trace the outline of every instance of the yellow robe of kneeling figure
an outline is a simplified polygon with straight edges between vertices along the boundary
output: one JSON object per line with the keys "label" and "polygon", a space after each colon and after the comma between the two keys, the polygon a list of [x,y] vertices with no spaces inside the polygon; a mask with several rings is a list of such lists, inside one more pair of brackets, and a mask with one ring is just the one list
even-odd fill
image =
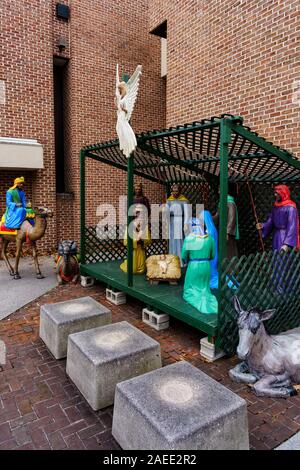
{"label": "yellow robe of kneeling figure", "polygon": [[[142,239],[140,241],[140,232],[134,230],[133,247],[133,274],[141,274],[145,273],[146,269],[146,258],[145,247],[151,244],[151,239],[149,229],[147,228]],[[121,271],[127,272],[127,259],[120,265]],[[125,237],[123,242],[126,247],[127,245],[127,231],[126,229]]]}

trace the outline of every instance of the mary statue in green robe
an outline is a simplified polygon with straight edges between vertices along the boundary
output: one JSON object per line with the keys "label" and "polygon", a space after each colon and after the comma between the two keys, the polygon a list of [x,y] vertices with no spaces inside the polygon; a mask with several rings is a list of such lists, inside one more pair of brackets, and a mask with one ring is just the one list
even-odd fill
{"label": "mary statue in green robe", "polygon": [[193,217],[190,222],[190,232],[184,241],[181,256],[182,259],[188,262],[188,265],[185,279],[183,295],[184,300],[194,307],[200,312],[204,314],[218,314],[218,303],[216,297],[211,293],[210,286],[210,262],[215,256],[216,249],[214,240],[206,231],[204,221]]}

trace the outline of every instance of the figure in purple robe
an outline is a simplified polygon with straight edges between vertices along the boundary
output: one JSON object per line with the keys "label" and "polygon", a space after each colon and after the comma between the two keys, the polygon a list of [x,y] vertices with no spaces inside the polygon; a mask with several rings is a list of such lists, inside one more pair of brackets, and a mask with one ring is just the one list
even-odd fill
{"label": "figure in purple robe", "polygon": [[274,188],[275,202],[274,206],[266,221],[261,224],[257,224],[257,229],[262,230],[263,239],[272,234],[273,234],[272,244],[273,250],[284,251],[289,251],[289,250],[299,246],[299,224],[298,211],[295,202],[290,199],[290,191],[287,185],[279,185]]}
{"label": "figure in purple robe", "polygon": [[262,230],[263,239],[273,233],[272,245],[273,249],[279,252],[275,257],[272,262],[273,267],[270,287],[273,287],[278,294],[289,293],[293,293],[295,288],[295,282],[292,265],[293,263],[293,257],[288,252],[300,247],[299,240],[299,220],[297,207],[294,201],[290,200],[290,191],[287,185],[279,185],[274,188],[275,201],[274,206],[266,222],[257,224],[257,229]]}

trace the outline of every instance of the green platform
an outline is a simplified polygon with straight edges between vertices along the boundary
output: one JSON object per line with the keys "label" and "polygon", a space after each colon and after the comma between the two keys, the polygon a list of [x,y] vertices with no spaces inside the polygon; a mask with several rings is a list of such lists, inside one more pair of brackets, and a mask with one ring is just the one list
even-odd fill
{"label": "green platform", "polygon": [[[291,300],[289,289],[283,289],[282,295],[273,295],[274,271],[272,267],[282,265],[281,253],[273,253],[269,242],[263,244],[256,227],[257,220],[264,221],[273,204],[273,184],[287,184],[291,187],[292,195],[300,211],[300,161],[290,152],[271,143],[244,124],[243,117],[224,114],[166,129],[154,130],[137,135],[137,148],[128,158],[122,153],[118,140],[95,143],[80,150],[80,209],[81,227],[80,250],[83,274],[92,276],[194,327],[216,338],[216,347],[231,355],[235,353],[239,338],[237,320],[232,298],[235,293],[245,309],[255,307],[276,309],[276,315],[267,323],[268,333],[276,334],[299,326],[300,296],[300,252],[291,254],[286,266],[291,266],[287,279],[297,279],[295,294]],[[180,184],[182,192],[193,205],[195,211],[197,204],[203,204],[213,214],[219,209],[220,217],[218,230],[219,234],[218,259],[219,287],[217,295],[219,307],[218,315],[202,315],[182,300],[182,288],[165,285],[154,287],[148,285],[144,277],[133,276],[133,241],[129,236],[126,249],[121,241],[120,228],[116,222],[105,228],[105,237],[99,236],[96,220],[90,227],[86,216],[89,211],[87,204],[86,189],[91,183],[94,172],[86,167],[93,160],[127,172],[127,208],[132,208],[135,177],[157,183],[165,194],[162,203],[170,193],[173,183]],[[233,192],[238,194],[237,200],[240,232],[239,258],[227,259],[227,195]],[[146,253],[147,257],[168,252],[160,223],[156,244],[152,243]],[[115,260],[128,258],[128,275],[121,273]],[[126,226],[130,226],[133,216],[128,209]],[[234,283],[235,289],[229,288],[228,278]]]}
{"label": "green platform", "polygon": [[183,284],[176,286],[172,286],[167,283],[161,283],[157,286],[149,284],[144,275],[133,275],[133,287],[128,287],[126,274],[121,271],[120,267],[121,261],[113,261],[111,262],[103,262],[88,264],[82,264],[80,270],[82,275],[91,276],[107,284],[107,285],[122,291],[131,296],[138,299],[148,305],[172,316],[206,333],[210,336],[216,336],[217,332],[217,315],[212,314],[208,315],[202,314],[183,300],[182,296]]}

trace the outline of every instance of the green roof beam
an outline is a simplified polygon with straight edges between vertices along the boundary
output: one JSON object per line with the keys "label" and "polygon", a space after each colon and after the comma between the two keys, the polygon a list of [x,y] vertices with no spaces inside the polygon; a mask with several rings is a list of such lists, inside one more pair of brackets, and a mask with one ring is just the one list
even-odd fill
{"label": "green roof beam", "polygon": [[168,129],[161,131],[151,131],[153,132],[139,134],[137,137],[138,147],[140,142],[143,142],[147,140],[156,139],[160,139],[164,137],[170,137],[183,134],[197,131],[202,129],[214,127],[218,127],[220,125],[220,121],[209,122],[201,125],[202,124],[196,125],[192,125],[188,127],[180,127],[172,129]]}
{"label": "green roof beam", "polygon": [[164,160],[168,160],[172,165],[170,166],[177,166],[175,165],[181,166],[197,173],[199,173],[199,169],[198,168],[194,168],[195,164],[186,163],[186,161],[168,155],[163,153],[159,150],[152,147],[144,143],[140,144],[138,147]]}
{"label": "green roof beam", "polygon": [[[256,154],[245,154],[234,156],[229,156],[229,161],[235,161],[251,159],[260,158],[258,159],[269,158],[274,155],[263,153],[258,153]],[[179,160],[184,162],[189,165],[195,165],[193,166],[204,164],[202,163],[219,162],[221,157],[204,157],[206,158],[195,160]],[[167,162],[163,162],[151,163],[139,165],[139,163],[135,164],[135,168],[141,169],[148,168],[154,168],[158,166],[169,166],[175,164],[169,161]]]}
{"label": "green roof beam", "polygon": [[[95,160],[100,162],[101,163],[107,164],[121,170],[126,171],[127,171],[127,167],[124,163],[124,167],[123,165],[119,163],[113,162],[97,155],[91,153],[87,153],[86,155],[87,157]],[[164,185],[167,183],[161,181],[153,176],[143,173],[140,172],[135,170],[134,173],[135,175],[149,180],[156,183],[160,183],[160,184]]]}
{"label": "green roof beam", "polygon": [[279,158],[287,163],[292,166],[300,170],[300,162],[296,159],[292,158],[292,156],[286,151],[281,150],[273,145],[273,144],[265,140],[264,138],[260,137],[251,131],[242,126],[238,124],[232,123],[232,130],[237,133],[241,136],[247,139],[252,142],[259,147],[263,149],[267,152]]}
{"label": "green roof beam", "polygon": [[84,150],[89,151],[87,152],[93,151],[97,151],[108,148],[115,147],[119,145],[119,140],[111,140],[113,141],[108,141],[103,143],[99,143],[91,146],[84,147]]}

